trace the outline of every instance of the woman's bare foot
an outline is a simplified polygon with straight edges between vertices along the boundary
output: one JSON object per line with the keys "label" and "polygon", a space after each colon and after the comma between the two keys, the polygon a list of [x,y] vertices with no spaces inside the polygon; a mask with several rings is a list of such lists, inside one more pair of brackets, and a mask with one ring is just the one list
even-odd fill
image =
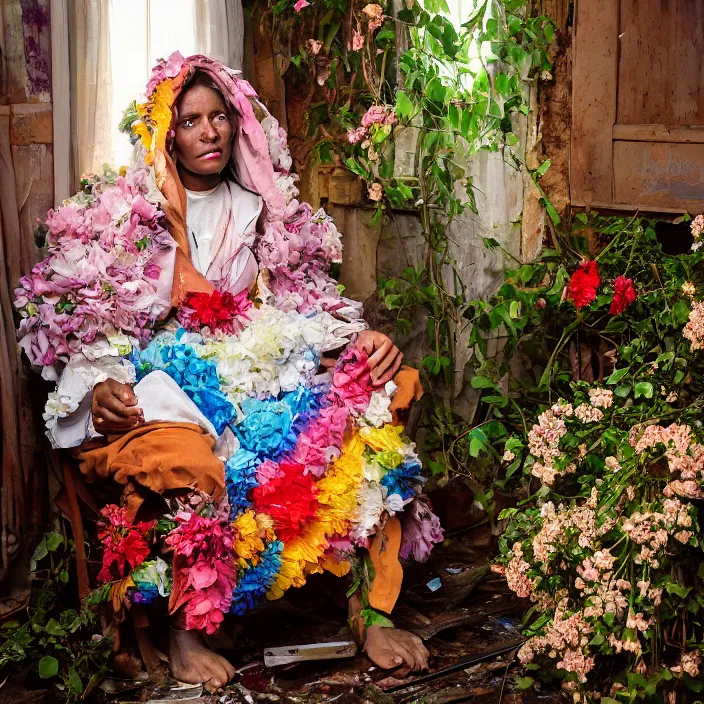
{"label": "woman's bare foot", "polygon": [[180,681],[193,684],[204,683],[207,688],[212,691],[224,686],[235,676],[235,669],[230,662],[205,646],[199,633],[192,630],[182,630],[171,628],[169,655],[171,672],[173,677]]}
{"label": "woman's bare foot", "polygon": [[392,669],[405,667],[396,674],[403,678],[411,670],[415,671],[427,669],[429,653],[420,638],[407,631],[393,628],[384,628],[375,625],[367,628],[364,649],[370,660],[382,669]]}

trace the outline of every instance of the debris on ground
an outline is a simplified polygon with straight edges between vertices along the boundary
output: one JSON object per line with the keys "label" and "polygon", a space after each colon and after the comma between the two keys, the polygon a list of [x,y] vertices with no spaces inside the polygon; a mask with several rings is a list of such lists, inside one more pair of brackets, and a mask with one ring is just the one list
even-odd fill
{"label": "debris on ground", "polygon": [[[109,677],[92,696],[92,701],[107,704],[186,702],[190,704],[251,704],[269,702],[284,704],[315,704],[319,702],[343,704],[447,704],[451,702],[487,702],[509,704],[561,701],[555,693],[534,691],[527,693],[513,691],[519,669],[514,657],[519,644],[520,606],[503,581],[489,570],[491,550],[484,539],[484,526],[480,526],[481,536],[464,529],[436,549],[427,564],[411,566],[405,574],[405,590],[392,617],[396,627],[407,629],[422,638],[431,652],[430,671],[400,678],[375,666],[348,641],[346,602],[339,580],[320,575],[310,579],[307,586],[234,623],[232,632],[222,634],[220,641],[227,649],[219,651],[238,667],[237,681],[221,692],[210,694],[200,685],[160,686],[133,678]],[[55,692],[23,691],[16,676],[4,702],[52,704],[56,701]],[[311,659],[308,655],[316,650],[326,658],[337,652],[343,659]],[[276,667],[264,667],[264,653],[279,663]]]}

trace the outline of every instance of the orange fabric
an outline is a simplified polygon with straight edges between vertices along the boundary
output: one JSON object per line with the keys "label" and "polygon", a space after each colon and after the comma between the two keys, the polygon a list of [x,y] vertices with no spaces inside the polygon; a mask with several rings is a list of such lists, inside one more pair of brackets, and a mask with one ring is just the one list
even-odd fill
{"label": "orange fabric", "polygon": [[159,494],[169,490],[176,490],[194,487],[218,499],[222,496],[224,488],[224,465],[213,453],[214,438],[198,425],[187,423],[154,422],[145,424],[123,435],[110,437],[107,445],[80,453],[80,471],[89,479],[112,477],[119,484],[134,483]]}
{"label": "orange fabric", "polygon": [[402,537],[402,530],[400,520],[396,515],[388,519],[383,529],[378,529],[370,547],[369,553],[374,570],[374,579],[368,595],[369,604],[373,608],[390,614],[400,594],[403,576],[403,569],[398,558]]}
{"label": "orange fabric", "polygon": [[393,418],[394,425],[399,425],[398,411],[408,409],[412,402],[419,400],[425,394],[420,381],[420,376],[418,370],[408,366],[402,365],[394,377],[394,382],[398,388],[396,393],[391,401],[390,408]]}
{"label": "orange fabric", "polygon": [[176,164],[167,152],[158,151],[158,161],[155,165],[158,174],[157,183],[162,193],[167,200],[162,206],[167,220],[169,232],[177,244],[176,258],[171,296],[171,302],[174,307],[178,307],[183,301],[187,294],[200,292],[211,293],[214,289],[211,283],[197,271],[191,262],[186,219],[186,212],[187,200],[185,191],[178,174]]}

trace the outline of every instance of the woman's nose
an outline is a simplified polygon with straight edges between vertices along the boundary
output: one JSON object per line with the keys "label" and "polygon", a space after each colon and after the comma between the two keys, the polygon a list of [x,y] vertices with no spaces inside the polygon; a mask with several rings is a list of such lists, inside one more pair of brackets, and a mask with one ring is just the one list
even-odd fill
{"label": "woman's nose", "polygon": [[201,141],[210,142],[215,142],[219,138],[219,134],[209,120],[204,127],[201,136]]}

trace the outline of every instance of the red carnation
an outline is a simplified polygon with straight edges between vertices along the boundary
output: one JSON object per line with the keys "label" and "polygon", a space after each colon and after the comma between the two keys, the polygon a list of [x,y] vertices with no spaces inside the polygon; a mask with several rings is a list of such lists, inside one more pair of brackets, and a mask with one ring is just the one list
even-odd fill
{"label": "red carnation", "polygon": [[247,319],[245,313],[252,305],[248,298],[248,291],[244,290],[235,296],[227,292],[216,291],[209,293],[189,293],[179,311],[177,317],[182,326],[189,331],[197,331],[202,327],[209,327],[213,332],[218,330],[230,335],[242,329],[237,318],[241,317]]}
{"label": "red carnation", "polygon": [[154,527],[156,521],[142,522],[132,524],[127,517],[126,509],[115,505],[109,505],[102,509],[101,513],[108,521],[99,521],[97,525],[101,529],[98,536],[103,548],[103,555],[102,568],[97,577],[100,584],[116,579],[115,568],[119,579],[124,577],[126,562],[133,569],[146,560],[150,553],[150,548],[144,536]]}
{"label": "red carnation", "polygon": [[609,313],[612,315],[617,315],[623,312],[630,304],[634,302],[637,296],[631,279],[621,275],[616,278],[614,282],[614,296],[610,306]]}
{"label": "red carnation", "polygon": [[583,261],[578,268],[573,274],[567,289],[567,295],[574,303],[577,309],[579,309],[590,304],[595,299],[597,289],[600,284],[600,279],[596,261]]}
{"label": "red carnation", "polygon": [[265,484],[253,488],[251,496],[256,512],[268,514],[274,519],[276,534],[280,540],[287,542],[299,536],[304,528],[316,517],[318,506],[318,490],[312,474],[305,474],[305,467],[299,463],[283,460],[279,466],[283,474],[272,479]]}

